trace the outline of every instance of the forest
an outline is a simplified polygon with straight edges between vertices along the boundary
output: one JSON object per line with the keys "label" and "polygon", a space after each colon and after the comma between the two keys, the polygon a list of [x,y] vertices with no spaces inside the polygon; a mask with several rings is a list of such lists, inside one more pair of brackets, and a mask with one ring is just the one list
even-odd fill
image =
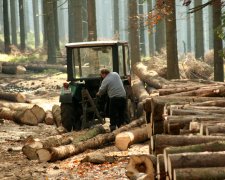
{"label": "forest", "polygon": [[[225,179],[225,162],[223,156],[225,156],[225,120],[224,116],[225,108],[224,58],[225,32],[225,0],[220,0],[0,0],[0,155],[0,179],[10,180],[15,179],[97,179],[146,180],[185,179],[189,180],[202,179]],[[99,100],[97,94],[101,81],[99,71],[102,66],[115,70],[120,76],[126,91],[126,108],[129,121],[113,130],[110,129],[110,118],[107,114],[107,105],[110,99],[105,97],[103,107],[96,106]]]}

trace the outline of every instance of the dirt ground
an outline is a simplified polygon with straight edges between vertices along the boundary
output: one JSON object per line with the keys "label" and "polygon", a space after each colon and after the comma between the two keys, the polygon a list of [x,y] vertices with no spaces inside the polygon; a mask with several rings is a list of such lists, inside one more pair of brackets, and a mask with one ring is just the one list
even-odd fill
{"label": "dirt ground", "polygon": [[[43,180],[58,180],[67,180],[84,179],[88,180],[101,179],[119,180],[128,179],[125,174],[125,169],[129,159],[129,155],[134,154],[148,154],[149,150],[148,145],[148,141],[144,144],[133,145],[128,151],[120,151],[112,144],[105,146],[95,150],[88,150],[85,152],[63,160],[52,163],[41,163],[35,160],[28,160],[21,151],[26,138],[31,135],[36,138],[42,139],[49,136],[58,134],[58,132],[55,125],[47,125],[42,123],[36,126],[19,125],[11,121],[0,119],[0,180],[15,180],[19,179],[26,180]],[[8,75],[0,73],[0,91],[17,92],[21,92],[25,94],[32,104],[38,104],[46,110],[50,109],[55,104],[59,104],[59,97],[61,86],[66,80],[66,75],[61,73],[53,74],[55,75],[45,74],[35,74],[27,73],[23,75]],[[81,163],[80,161],[88,154],[93,152],[101,152],[107,155],[113,156],[117,156],[116,160],[117,161],[111,164],[107,163],[96,165],[89,163]],[[7,101],[0,100],[0,103]]]}

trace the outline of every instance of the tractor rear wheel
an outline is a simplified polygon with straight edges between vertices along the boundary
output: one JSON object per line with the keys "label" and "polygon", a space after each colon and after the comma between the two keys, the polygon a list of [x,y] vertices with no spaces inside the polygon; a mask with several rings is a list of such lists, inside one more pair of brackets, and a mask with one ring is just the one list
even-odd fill
{"label": "tractor rear wheel", "polygon": [[81,121],[80,116],[81,118],[81,112],[79,107],[77,108],[75,108],[74,104],[70,103],[62,103],[61,106],[61,112],[62,124],[64,128],[68,131],[75,130],[80,130],[81,128]]}

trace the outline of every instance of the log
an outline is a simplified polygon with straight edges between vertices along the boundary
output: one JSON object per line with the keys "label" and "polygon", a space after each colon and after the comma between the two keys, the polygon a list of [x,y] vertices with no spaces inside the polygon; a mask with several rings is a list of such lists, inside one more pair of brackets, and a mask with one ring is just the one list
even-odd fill
{"label": "log", "polygon": [[44,110],[44,109],[37,105],[34,105],[31,109],[32,113],[36,116],[37,120],[38,123],[42,123],[44,121],[46,114]]}
{"label": "log", "polygon": [[24,74],[26,72],[26,68],[20,65],[13,65],[7,66],[9,65],[5,66],[6,65],[2,66],[2,73],[7,74],[15,74],[13,75],[18,74]]}
{"label": "log", "polygon": [[159,89],[159,96],[163,96],[177,93],[190,91],[199,89],[200,88],[199,86],[195,87],[191,86],[193,87],[188,87],[189,86],[185,87],[179,87],[171,88],[163,89]]}
{"label": "log", "polygon": [[149,97],[149,95],[144,86],[144,83],[138,78],[136,76],[132,82],[132,89],[134,97],[136,97],[138,101],[138,102],[142,102],[143,101],[147,98]]}
{"label": "log", "polygon": [[168,155],[171,154],[189,153],[190,152],[206,152],[206,151],[210,152],[214,152],[225,151],[225,141],[216,141],[212,142],[206,143],[191,145],[184,146],[172,147],[168,147],[164,149],[163,155],[164,155],[165,170],[167,173],[168,167],[167,163],[168,161]]}
{"label": "log", "polygon": [[23,110],[32,108],[34,105],[34,104],[29,103],[25,103],[11,102],[3,101],[5,102],[0,102],[0,107],[5,107],[12,110],[17,111],[21,111]]}
{"label": "log", "polygon": [[225,100],[221,100],[223,99],[219,100],[210,100],[203,102],[193,103],[193,105],[198,106],[212,106],[221,107],[225,107]]}
{"label": "log", "polygon": [[59,127],[62,125],[61,116],[61,110],[59,105],[53,105],[52,110],[53,117],[55,121],[56,126]]}
{"label": "log", "polygon": [[[44,148],[40,152],[39,150],[37,151],[39,159],[39,161],[43,162],[50,161],[54,161],[67,158],[76,154],[81,153],[88,149],[93,149],[98,148],[103,145],[110,142],[115,141],[115,136],[120,133],[124,131],[126,131],[132,128],[137,127],[147,122],[143,119],[145,118],[140,118],[136,120],[135,120],[128,124],[117,129],[110,133],[101,134],[94,137],[85,141],[72,144],[64,146],[54,147],[46,149]],[[50,154],[52,156],[45,156],[46,154]],[[43,152],[44,155],[42,157],[42,153],[41,152]]]}
{"label": "log", "polygon": [[15,115],[14,113],[14,118],[15,122],[19,123],[20,124],[32,125],[33,126],[38,124],[38,121],[36,115],[34,115],[34,113],[30,110],[32,109],[27,109],[23,111],[16,111]]}
{"label": "log", "polygon": [[193,145],[195,144],[206,143],[221,140],[225,140],[225,137],[221,136],[193,136],[175,135],[153,135],[155,136],[151,137],[150,148],[150,152],[155,154],[155,155],[164,153],[163,152],[164,148],[171,146],[178,146]]}
{"label": "log", "polygon": [[157,157],[157,179],[160,180],[166,180],[166,176],[167,176],[165,169],[164,157],[163,154],[158,154]]}
{"label": "log", "polygon": [[174,180],[195,180],[193,179],[198,180],[215,179],[225,179],[225,168],[223,167],[204,167],[206,168],[200,167],[202,168],[184,168],[174,169]]}
{"label": "log", "polygon": [[143,179],[155,179],[155,169],[154,167],[156,163],[156,157],[151,155],[131,155],[130,158],[129,162],[126,168],[126,176],[130,179],[134,179],[138,177],[139,173],[143,173],[146,174],[145,178]]}
{"label": "log", "polygon": [[146,68],[148,67],[141,62],[139,62],[137,63],[133,66],[133,70],[136,75],[144,82],[148,84],[148,85],[157,89],[163,88],[162,87],[162,85],[165,84],[169,84],[169,81],[159,76],[157,72],[155,71],[151,71]]}
{"label": "log", "polygon": [[27,100],[25,95],[20,93],[12,93],[4,92],[0,92],[0,99],[9,101],[23,103],[28,102],[28,100]]}
{"label": "log", "polygon": [[23,154],[30,160],[37,160],[38,158],[36,151],[38,149],[39,149],[43,148],[43,144],[41,142],[37,141],[31,141],[33,142],[29,142],[24,145],[22,149]]}
{"label": "log", "polygon": [[[198,134],[202,135],[206,135],[206,128],[209,126],[213,126],[218,124],[219,125],[225,126],[224,125],[225,122],[221,119],[214,119],[216,120],[202,121],[200,124],[200,133]],[[214,134],[216,133],[211,133],[211,135]]]}
{"label": "log", "polygon": [[206,135],[216,134],[221,133],[221,134],[225,134],[225,125],[221,126],[222,125],[215,125],[213,126],[207,126],[206,129]]}
{"label": "log", "polygon": [[137,128],[136,129],[125,132],[120,133],[116,135],[115,141],[115,145],[119,150],[124,151],[128,150],[128,149],[132,144],[144,142],[148,140],[148,129],[146,125],[145,127]]}
{"label": "log", "polygon": [[190,153],[173,154],[169,154],[168,157],[168,172],[170,179],[173,179],[173,171],[174,169],[183,168],[189,168],[208,167],[223,167],[225,166],[225,162],[224,160],[225,156],[225,152],[224,151],[222,152],[208,152]]}
{"label": "log", "polygon": [[47,112],[46,110],[46,115],[44,121],[47,125],[53,125],[54,124],[54,120],[53,116],[52,111],[48,110]]}
{"label": "log", "polygon": [[0,119],[3,119],[10,120],[14,121],[14,114],[17,112],[15,111],[14,111],[8,108],[2,107],[0,109]]}

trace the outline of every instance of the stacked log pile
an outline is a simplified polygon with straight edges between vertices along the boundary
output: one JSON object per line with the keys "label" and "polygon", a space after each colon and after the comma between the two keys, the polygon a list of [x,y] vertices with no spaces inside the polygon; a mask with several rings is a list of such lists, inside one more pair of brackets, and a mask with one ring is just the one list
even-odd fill
{"label": "stacked log pile", "polygon": [[[194,79],[183,79],[171,80],[169,81],[161,77],[156,73],[149,71],[146,65],[142,63],[137,63],[134,69],[135,74],[145,89],[149,94],[146,98],[141,100],[146,118],[151,126],[148,130],[151,135],[151,141],[149,147],[150,154],[157,156],[157,164],[155,178],[160,179],[203,179],[211,177],[215,179],[224,179],[225,162],[223,158],[225,151],[223,145],[225,142],[225,116],[224,118],[225,110],[225,83],[206,80]],[[147,90],[154,88],[152,92]],[[142,96],[140,92],[138,96]]]}

